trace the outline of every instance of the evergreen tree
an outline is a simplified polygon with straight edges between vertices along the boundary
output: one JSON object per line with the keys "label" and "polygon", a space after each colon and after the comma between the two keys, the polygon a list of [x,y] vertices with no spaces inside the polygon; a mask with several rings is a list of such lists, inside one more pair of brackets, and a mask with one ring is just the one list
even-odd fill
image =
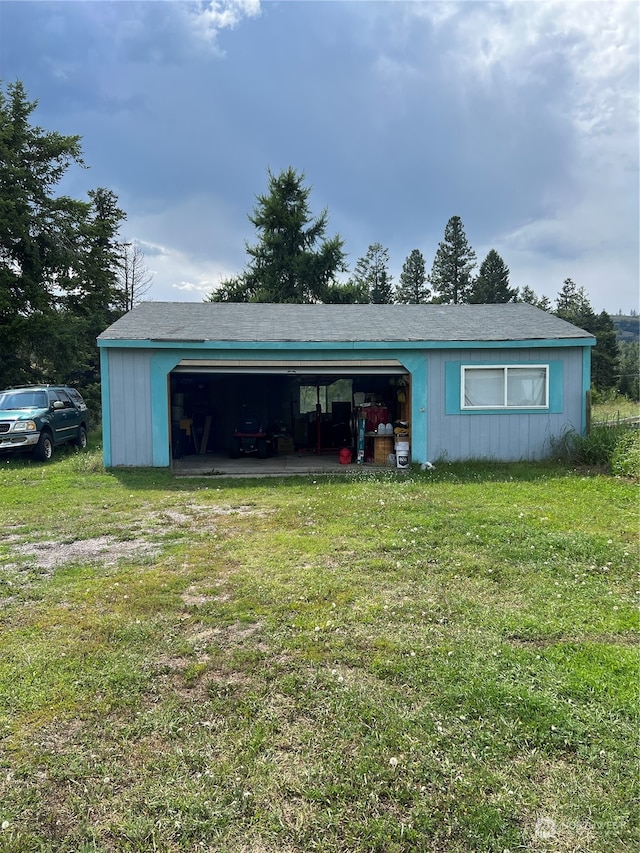
{"label": "evergreen tree", "polygon": [[215,302],[255,302],[310,303],[324,301],[336,283],[336,273],[346,270],[342,239],[338,235],[330,239],[325,238],[328,216],[326,209],[314,220],[309,209],[310,188],[303,186],[304,176],[290,167],[276,176],[268,170],[268,193],[258,196],[253,215],[248,216],[260,236],[256,245],[247,246],[249,261],[243,273],[222,283],[221,287],[210,294],[207,300]]}
{"label": "evergreen tree", "polygon": [[73,258],[67,278],[59,283],[65,289],[64,306],[74,314],[87,317],[101,315],[100,321],[107,325],[126,310],[126,298],[120,277],[122,258],[122,244],[119,240],[120,223],[125,219],[125,213],[118,206],[117,196],[110,190],[100,188],[89,192],[90,204],[89,214],[79,226],[79,246]]}
{"label": "evergreen tree", "polygon": [[619,371],[618,366],[618,351],[615,328],[610,316],[604,311],[599,315],[595,314],[585,289],[576,285],[571,278],[566,278],[556,300],[556,315],[595,336],[596,344],[591,353],[591,363],[592,385],[599,390],[605,390],[615,387]]}
{"label": "evergreen tree", "polygon": [[571,278],[566,278],[557,296],[555,314],[570,323],[592,333],[595,325],[595,315],[585,289],[576,285]]}
{"label": "evergreen tree", "polygon": [[393,302],[393,295],[392,276],[388,273],[389,255],[388,250],[379,243],[374,243],[369,246],[366,254],[357,261],[350,283],[356,292],[362,293],[362,301],[379,304],[388,304]]}
{"label": "evergreen tree", "polygon": [[469,297],[469,303],[488,304],[507,303],[513,301],[517,295],[517,288],[509,288],[509,270],[501,257],[495,250],[491,249],[481,264],[478,276],[473,283]]}
{"label": "evergreen tree", "polygon": [[52,347],[49,332],[55,313],[55,298],[58,282],[72,264],[79,242],[79,227],[88,213],[88,205],[65,196],[55,196],[54,191],[72,163],[82,164],[79,136],[65,136],[30,125],[30,118],[38,102],[29,102],[23,85],[17,82],[7,86],[6,94],[0,88],[0,388],[9,384],[37,381],[48,378],[43,369],[44,350]]}
{"label": "evergreen tree", "polygon": [[70,165],[83,165],[79,136],[65,136],[31,125],[31,116],[38,103],[28,101],[23,85],[17,82],[0,91],[0,386],[41,381],[77,381],[95,412],[99,411],[99,375],[97,335],[125,310],[117,282],[121,248],[116,234],[123,215],[112,192],[102,189],[90,191],[88,203],[55,193]]}
{"label": "evergreen tree", "polygon": [[127,310],[127,301],[120,276],[122,261],[122,244],[119,240],[119,228],[126,215],[118,206],[117,196],[110,190],[100,188],[89,192],[90,212],[79,228],[79,246],[67,275],[58,282],[64,293],[60,299],[62,325],[64,330],[73,330],[75,354],[70,363],[62,352],[62,361],[57,365],[56,372],[65,381],[81,384],[85,388],[90,385],[98,385],[100,380],[99,353],[96,343],[97,336]]}
{"label": "evergreen tree", "polygon": [[445,227],[444,241],[439,244],[434,260],[429,280],[434,293],[434,301],[440,303],[455,304],[467,302],[471,291],[472,273],[476,265],[476,257],[475,253],[468,243],[462,221],[459,216],[452,216]]}
{"label": "evergreen tree", "polygon": [[595,315],[585,289],[576,285],[571,278],[566,278],[557,297],[555,314],[573,324],[590,332],[595,320]]}
{"label": "evergreen tree", "polygon": [[358,285],[351,281],[345,283],[335,283],[328,286],[324,301],[327,303],[340,304],[362,304],[368,302],[368,294]]}
{"label": "evergreen tree", "polygon": [[231,278],[222,280],[219,286],[204,298],[204,302],[221,302],[238,303],[254,301],[251,297],[243,274]]}
{"label": "evergreen tree", "polygon": [[427,280],[424,257],[418,249],[413,249],[405,261],[399,279],[399,284],[396,291],[396,301],[400,303],[415,304],[427,303],[430,295],[430,290],[426,285]]}
{"label": "evergreen tree", "polygon": [[617,386],[619,392],[632,400],[637,401],[640,399],[640,343],[637,341],[622,341],[618,343],[619,359],[619,370]]}
{"label": "evergreen tree", "polygon": [[607,312],[603,311],[595,317],[591,330],[597,341],[596,346],[592,349],[591,368],[591,382],[599,390],[608,390],[617,386],[620,374],[619,353],[615,327],[611,318]]}
{"label": "evergreen tree", "polygon": [[522,289],[518,290],[514,301],[524,303],[530,304],[548,312],[551,312],[551,302],[549,298],[545,296],[538,297],[534,290],[526,285]]}

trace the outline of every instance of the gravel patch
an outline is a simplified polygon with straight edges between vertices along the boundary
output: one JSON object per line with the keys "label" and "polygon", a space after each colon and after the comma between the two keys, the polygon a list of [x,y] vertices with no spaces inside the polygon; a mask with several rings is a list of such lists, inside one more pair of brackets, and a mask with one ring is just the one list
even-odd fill
{"label": "gravel patch", "polygon": [[120,559],[138,556],[155,556],[162,550],[155,544],[146,541],[134,540],[121,541],[112,536],[103,536],[67,543],[51,540],[14,546],[13,550],[24,556],[29,556],[37,567],[45,569],[53,569],[62,564],[73,562],[82,562],[99,563],[103,565],[113,565]]}

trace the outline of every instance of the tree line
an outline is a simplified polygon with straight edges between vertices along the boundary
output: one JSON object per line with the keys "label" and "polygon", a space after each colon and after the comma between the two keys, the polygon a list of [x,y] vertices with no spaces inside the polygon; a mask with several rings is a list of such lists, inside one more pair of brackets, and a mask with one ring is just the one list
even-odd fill
{"label": "tree line", "polygon": [[113,191],[99,187],[88,192],[86,201],[55,193],[70,166],[85,168],[79,136],[46,131],[31,122],[38,101],[29,101],[23,83],[17,82],[0,89],[0,387],[51,381],[79,386],[96,412],[99,408],[100,370],[96,336],[139,301],[151,286],[151,275],[144,265],[144,257],[139,245],[120,236],[120,229],[126,217]]}
{"label": "tree line", "polygon": [[348,272],[343,239],[338,235],[327,237],[328,214],[326,209],[314,218],[309,207],[310,188],[304,184],[305,175],[289,167],[277,175],[268,170],[268,191],[257,196],[257,203],[249,218],[257,233],[257,242],[246,246],[249,261],[239,275],[223,281],[206,299],[211,302],[259,302],[361,304],[365,303],[386,304],[465,304],[524,302],[554,314],[593,334],[597,341],[592,353],[592,382],[597,391],[616,390],[638,400],[638,344],[618,344],[614,323],[606,311],[595,314],[585,290],[567,277],[558,293],[555,306],[547,296],[538,296],[530,287],[511,287],[509,268],[495,249],[490,250],[477,270],[476,254],[469,243],[460,216],[452,216],[445,225],[444,238],[439,244],[429,273],[422,252],[416,248],[406,257],[396,286],[389,270],[389,251],[379,242],[371,244],[364,255],[358,259],[347,281],[340,281],[338,276]]}
{"label": "tree line", "polygon": [[[84,201],[55,193],[70,167],[85,168],[79,137],[46,131],[31,122],[38,101],[30,101],[21,82],[0,87],[0,387],[38,382],[61,382],[79,386],[95,411],[99,411],[100,385],[99,354],[95,339],[104,329],[144,298],[152,282],[139,244],[120,235],[126,216],[112,190],[100,187],[89,191]],[[208,301],[316,303],[474,303],[524,301],[553,312],[597,336],[592,364],[595,388],[615,389],[638,399],[638,342],[617,342],[611,319],[605,312],[595,316],[585,291],[567,278],[554,305],[528,288],[511,287],[508,268],[496,250],[490,250],[476,272],[476,256],[467,239],[460,216],[450,217],[428,275],[422,253],[415,248],[405,260],[397,285],[389,271],[389,251],[380,243],[373,243],[344,282],[340,277],[349,272],[341,236],[327,237],[328,211],[312,216],[304,175],[289,167],[277,175],[268,172],[268,186],[249,218],[259,236],[254,244],[246,246],[248,261],[242,273],[222,282],[208,297]]]}

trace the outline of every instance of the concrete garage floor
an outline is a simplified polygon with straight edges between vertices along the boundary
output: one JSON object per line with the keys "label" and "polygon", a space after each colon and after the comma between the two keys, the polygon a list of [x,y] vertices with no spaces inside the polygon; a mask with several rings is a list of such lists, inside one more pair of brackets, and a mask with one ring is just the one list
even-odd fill
{"label": "concrete garage floor", "polygon": [[356,475],[363,472],[390,470],[390,466],[386,465],[381,466],[368,463],[362,465],[352,464],[344,465],[339,463],[338,451],[330,454],[298,453],[275,456],[262,460],[253,455],[232,459],[227,455],[213,453],[186,456],[173,462],[173,473],[179,477],[214,476],[247,477],[275,477],[316,474],[320,475],[331,474]]}

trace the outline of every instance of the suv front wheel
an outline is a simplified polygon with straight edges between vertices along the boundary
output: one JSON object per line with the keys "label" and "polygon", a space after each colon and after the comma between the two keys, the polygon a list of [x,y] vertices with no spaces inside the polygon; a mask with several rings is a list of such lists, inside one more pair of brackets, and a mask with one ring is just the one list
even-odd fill
{"label": "suv front wheel", "polygon": [[49,432],[42,432],[39,440],[34,451],[34,457],[40,461],[48,461],[52,458],[54,451],[54,447],[52,437]]}

